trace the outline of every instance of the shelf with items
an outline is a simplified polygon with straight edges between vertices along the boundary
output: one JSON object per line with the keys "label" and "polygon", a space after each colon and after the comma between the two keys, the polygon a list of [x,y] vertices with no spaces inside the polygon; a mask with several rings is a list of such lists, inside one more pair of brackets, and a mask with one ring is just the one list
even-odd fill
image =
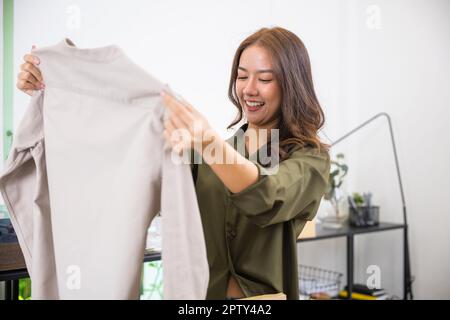
{"label": "shelf with items", "polygon": [[[315,225],[315,231],[313,236],[300,238],[296,241],[299,243],[310,241],[329,239],[341,237],[346,237],[346,252],[347,268],[346,272],[347,276],[347,297],[353,295],[354,263],[354,237],[357,235],[362,235],[375,232],[379,232],[395,230],[402,230],[404,235],[403,240],[403,248],[404,266],[408,263],[406,251],[406,235],[407,229],[405,224],[397,223],[380,222],[378,225],[365,227],[358,227],[352,226],[347,223],[342,225],[342,227],[338,229],[328,229],[319,224]],[[403,278],[403,285],[406,290],[407,281],[408,281],[406,271]],[[407,292],[405,289],[404,294],[404,298],[407,299]]]}

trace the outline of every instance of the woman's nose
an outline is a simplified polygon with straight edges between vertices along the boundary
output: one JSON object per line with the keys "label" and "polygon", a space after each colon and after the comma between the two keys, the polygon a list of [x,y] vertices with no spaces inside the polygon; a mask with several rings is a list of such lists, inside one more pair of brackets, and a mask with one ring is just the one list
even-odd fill
{"label": "woman's nose", "polygon": [[257,95],[258,91],[257,92],[256,82],[253,80],[249,80],[246,84],[243,90],[244,95]]}

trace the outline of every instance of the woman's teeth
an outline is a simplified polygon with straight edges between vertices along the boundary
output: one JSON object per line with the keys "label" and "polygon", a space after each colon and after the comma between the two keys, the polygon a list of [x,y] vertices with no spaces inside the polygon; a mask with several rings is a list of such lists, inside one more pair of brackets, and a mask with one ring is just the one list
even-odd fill
{"label": "woman's teeth", "polygon": [[256,102],[246,101],[246,104],[251,107],[259,107],[264,105],[264,102]]}

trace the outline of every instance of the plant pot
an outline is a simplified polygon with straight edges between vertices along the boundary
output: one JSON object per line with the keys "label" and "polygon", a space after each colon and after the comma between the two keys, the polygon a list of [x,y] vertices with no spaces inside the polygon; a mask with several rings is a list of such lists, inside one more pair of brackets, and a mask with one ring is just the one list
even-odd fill
{"label": "plant pot", "polygon": [[366,227],[375,226],[379,224],[379,206],[356,206],[356,210],[350,206],[350,225],[357,227]]}
{"label": "plant pot", "polygon": [[338,198],[331,200],[322,200],[321,204],[319,208],[318,217],[319,222],[323,224],[323,227],[327,227],[335,229],[340,227],[347,222],[348,218],[349,218],[348,205],[347,201],[345,201],[346,197],[342,193]]}

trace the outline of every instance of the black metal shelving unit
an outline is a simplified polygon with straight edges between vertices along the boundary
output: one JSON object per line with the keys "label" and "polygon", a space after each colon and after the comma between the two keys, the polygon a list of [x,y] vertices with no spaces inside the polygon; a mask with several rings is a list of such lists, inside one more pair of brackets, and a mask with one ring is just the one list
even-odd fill
{"label": "black metal shelving unit", "polygon": [[[316,236],[309,238],[298,239],[297,242],[304,242],[329,239],[342,237],[346,237],[346,259],[347,269],[346,271],[347,277],[348,299],[350,299],[353,291],[354,275],[354,239],[356,235],[361,235],[378,232],[394,230],[403,230],[403,257],[404,269],[409,263],[407,254],[406,253],[406,241],[405,243],[407,229],[404,224],[380,222],[378,226],[362,227],[354,227],[349,225],[345,225],[341,228],[336,230],[323,228],[321,225],[316,225]],[[403,280],[404,294],[403,296],[406,301],[407,298],[407,292],[408,274],[404,271]]]}

